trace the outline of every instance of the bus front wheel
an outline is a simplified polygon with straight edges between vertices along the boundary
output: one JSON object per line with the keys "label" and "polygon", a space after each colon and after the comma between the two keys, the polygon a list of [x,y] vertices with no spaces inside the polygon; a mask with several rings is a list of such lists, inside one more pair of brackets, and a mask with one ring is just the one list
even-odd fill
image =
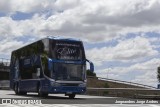
{"label": "bus front wheel", "polygon": [[38,96],[43,97],[47,97],[48,95],[48,93],[45,93],[41,91],[41,87],[39,87],[38,90]]}
{"label": "bus front wheel", "polygon": [[68,95],[70,99],[74,99],[75,98],[75,94],[70,94]]}

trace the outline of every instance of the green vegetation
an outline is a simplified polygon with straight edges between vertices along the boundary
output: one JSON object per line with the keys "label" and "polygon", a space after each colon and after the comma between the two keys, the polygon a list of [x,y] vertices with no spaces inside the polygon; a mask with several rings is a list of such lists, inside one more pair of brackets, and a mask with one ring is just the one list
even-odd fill
{"label": "green vegetation", "polygon": [[107,82],[104,84],[104,88],[109,88],[109,86]]}
{"label": "green vegetation", "polygon": [[87,70],[87,76],[92,76],[96,77],[96,73],[94,72],[89,71],[91,70]]}
{"label": "green vegetation", "polygon": [[[109,86],[107,82],[104,84],[104,88],[109,88]],[[108,95],[110,93],[108,91],[104,91],[103,93],[104,95]]]}

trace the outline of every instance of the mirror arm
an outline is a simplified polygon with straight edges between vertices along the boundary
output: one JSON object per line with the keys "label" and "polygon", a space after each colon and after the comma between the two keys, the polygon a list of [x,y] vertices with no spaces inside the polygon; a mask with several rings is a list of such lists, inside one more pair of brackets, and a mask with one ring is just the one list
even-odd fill
{"label": "mirror arm", "polygon": [[87,59],[86,60],[87,62],[92,63],[92,62]]}
{"label": "mirror arm", "polygon": [[[87,59],[85,60],[90,63],[90,68],[91,66],[92,64],[93,70],[92,68],[93,72],[94,72],[94,66],[92,62]],[[90,70],[91,70],[91,69],[90,69]]]}

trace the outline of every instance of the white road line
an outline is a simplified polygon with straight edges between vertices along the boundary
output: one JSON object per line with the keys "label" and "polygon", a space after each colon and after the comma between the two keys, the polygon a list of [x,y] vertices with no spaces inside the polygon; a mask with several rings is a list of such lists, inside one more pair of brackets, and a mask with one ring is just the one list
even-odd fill
{"label": "white road line", "polygon": [[[27,92],[28,96],[21,96],[15,95],[14,91],[12,90],[0,90],[0,96],[1,94],[0,98],[33,98],[32,95],[34,95],[38,97],[37,93],[28,93]],[[117,97],[112,97],[98,96],[97,96],[83,95],[76,95],[75,99],[76,98],[87,98],[85,99],[90,98],[115,98]],[[64,96],[64,94],[49,94],[49,96],[62,97],[67,97],[69,96]]]}

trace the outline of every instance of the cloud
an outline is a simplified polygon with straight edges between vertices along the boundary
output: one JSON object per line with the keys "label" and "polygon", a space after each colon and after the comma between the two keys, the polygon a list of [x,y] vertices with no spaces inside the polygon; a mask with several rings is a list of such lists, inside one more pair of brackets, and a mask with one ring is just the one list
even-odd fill
{"label": "cloud", "polygon": [[18,10],[18,12],[29,13],[40,13],[46,11],[60,12],[65,10],[73,8],[79,4],[81,2],[78,0],[29,0],[25,1],[19,0],[11,0],[5,1],[7,0],[1,0],[0,3],[0,12],[8,14],[13,14],[17,12]]}
{"label": "cloud", "polygon": [[[41,38],[52,35],[56,35],[76,38],[80,38],[84,41],[95,43],[100,42],[107,42],[111,40],[118,40],[118,44],[111,47],[103,46],[99,48],[93,48],[86,51],[87,58],[92,60],[96,66],[102,66],[104,61],[117,61],[129,63],[134,62],[138,63],[140,65],[134,65],[126,70],[126,68],[120,67],[116,67],[114,72],[119,69],[125,74],[128,71],[133,70],[144,67],[144,65],[140,63],[148,58],[153,57],[159,54],[158,50],[155,49],[159,47],[159,44],[154,44],[154,42],[158,43],[157,38],[159,37],[152,38],[152,39],[138,34],[152,32],[160,34],[160,13],[160,1],[158,0],[111,0],[59,0],[29,0],[25,1],[21,0],[1,0],[0,3],[0,45],[0,54],[8,54],[13,50],[20,46],[25,44],[31,42],[30,40],[34,38],[38,39]],[[25,13],[32,16],[28,19],[16,20],[12,19],[12,16],[18,16],[18,12]],[[129,39],[125,36],[129,34],[132,33],[137,36]],[[138,76],[135,81],[145,80],[143,76]],[[120,75],[114,74],[115,77],[120,78]],[[24,37],[28,37],[29,39],[19,39]],[[149,64],[150,70],[153,67]],[[5,15],[1,15],[2,12]],[[149,75],[149,73],[144,75]]]}
{"label": "cloud", "polygon": [[7,14],[15,13],[17,11],[26,13],[33,12],[40,12],[46,9],[50,9],[53,5],[55,1],[53,0],[33,0],[35,1],[31,0],[24,1],[20,0],[6,0],[8,1],[4,0],[1,0],[0,3],[0,12],[3,12]]}
{"label": "cloud", "polygon": [[[105,0],[102,4],[98,3],[97,5],[99,5],[94,12],[90,13],[86,16],[86,22],[89,22],[93,24],[98,24],[96,23],[104,24],[122,26],[127,26],[133,27],[151,24],[156,24],[157,22],[159,23],[160,21],[158,17],[159,17],[159,8],[160,2],[155,0],[147,0],[149,1],[143,0],[129,0],[127,1],[121,0],[117,2],[116,0],[110,1]],[[156,17],[153,17],[154,16]]]}
{"label": "cloud", "polygon": [[142,75],[137,75],[135,79],[133,80],[132,81],[132,82],[139,83],[152,86],[157,87],[158,79],[157,81],[157,76],[155,72],[154,73],[152,72],[147,72]]}
{"label": "cloud", "polygon": [[[86,41],[98,42],[107,41],[117,38],[125,37],[128,33],[147,32],[159,32],[160,22],[159,15],[160,9],[160,2],[157,0],[127,0],[129,1],[122,0],[116,1],[118,0],[109,1],[111,0],[103,0],[99,1],[95,0],[62,0],[34,0],[36,1],[30,0],[24,1],[20,0],[16,1],[14,0],[10,1],[2,0],[0,2],[0,8],[1,12],[5,12],[6,14],[13,13],[17,11],[28,13],[33,13],[32,18],[19,21],[20,20],[14,20],[9,16],[0,17],[0,37],[8,37],[13,38],[20,37],[25,35],[29,35],[38,38],[40,38],[51,35],[60,35],[70,37],[79,38]],[[157,53],[156,50],[153,50],[148,41],[144,38],[137,38],[135,43],[131,40],[127,41],[127,40],[121,42],[115,47],[104,47],[100,49],[95,48],[91,50],[90,54],[92,56],[92,59],[109,60],[124,60],[137,59],[143,56],[151,56]],[[92,55],[93,51],[99,53],[98,56],[96,54]],[[47,14],[48,10],[51,14],[48,16]],[[134,49],[131,47],[134,46]],[[116,54],[112,54],[112,52]]]}
{"label": "cloud", "polygon": [[128,68],[133,71],[138,70],[136,71],[142,72],[142,75],[136,75],[135,79],[131,81],[139,83],[141,83],[154,86],[156,87],[157,83],[158,83],[157,76],[157,67],[159,67],[160,65],[160,59],[154,58],[150,60],[143,63],[138,63]]}
{"label": "cloud", "polygon": [[152,45],[151,44],[147,38],[139,36],[137,36],[134,38],[122,40],[120,40],[118,44],[116,46],[112,47],[108,47],[96,48],[90,49],[86,51],[87,57],[95,62],[100,61],[101,61],[101,64],[104,61],[129,61],[127,62],[137,61],[141,59],[143,59],[152,56],[158,55],[158,51],[153,49]]}
{"label": "cloud", "polygon": [[81,0],[57,0],[55,3],[55,9],[59,11],[61,10],[62,11],[69,9],[72,9],[79,5],[79,4]]}
{"label": "cloud", "polygon": [[19,46],[23,47],[21,46],[26,45],[21,41],[16,41],[15,39],[15,41],[5,38],[7,39],[2,40],[0,43],[0,55],[2,55],[10,57],[11,53],[13,50],[13,49],[17,49],[21,47]]}
{"label": "cloud", "polygon": [[139,70],[143,71],[150,70],[148,71],[154,70],[158,69],[157,68],[160,64],[160,59],[158,59],[154,58],[150,60],[143,63],[137,63],[131,67],[130,66],[130,70]]}
{"label": "cloud", "polygon": [[[157,79],[157,67],[160,66],[160,59],[153,58],[153,59],[140,63],[137,63],[130,66],[124,67],[114,67],[103,69],[99,69],[101,70],[96,71],[97,75],[101,77],[105,77],[106,78],[107,76],[112,79],[114,79],[130,81],[143,84],[154,86],[156,86],[158,82]],[[125,77],[125,78],[122,77],[126,76]],[[132,77],[134,78],[131,78]]]}
{"label": "cloud", "polygon": [[[160,32],[159,28],[160,26],[160,13],[159,15],[160,9],[160,2],[157,0],[127,0],[129,1],[122,0],[116,1],[118,0],[103,0],[99,1],[95,0],[55,0],[56,1],[50,0],[29,0],[25,1],[17,0],[19,1],[11,0],[13,1],[0,0],[0,8],[1,12],[5,12],[7,14],[16,14],[17,11],[25,13],[33,13],[33,17],[30,19],[23,20],[20,22],[9,18],[9,16],[3,18],[10,19],[10,24],[9,22],[3,25],[4,27],[10,25],[10,30],[5,34],[12,35],[26,35],[30,34],[42,37],[49,35],[61,35],[71,37],[79,38],[86,41],[95,42],[107,41],[113,39],[121,37],[129,33],[146,32]],[[14,26],[15,22],[18,30],[19,29],[18,33],[13,32],[15,28]],[[0,20],[5,20],[1,18]],[[49,16],[48,14],[49,11]]]}

